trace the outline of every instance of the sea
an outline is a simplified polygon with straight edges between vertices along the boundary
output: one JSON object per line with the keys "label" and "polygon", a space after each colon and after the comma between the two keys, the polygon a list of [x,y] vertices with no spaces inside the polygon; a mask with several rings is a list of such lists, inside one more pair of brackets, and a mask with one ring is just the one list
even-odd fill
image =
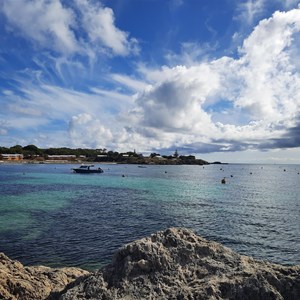
{"label": "sea", "polygon": [[[288,265],[300,264],[300,165],[217,164],[204,166],[188,165],[173,166],[151,165],[144,166],[115,164],[95,165],[103,168],[104,174],[75,174],[71,169],[77,165],[63,164],[0,164],[0,252],[27,265],[44,265],[52,267],[72,266],[93,270],[110,263],[114,252],[122,245],[169,227],[185,227],[208,239],[221,243],[239,253],[272,262]],[[227,184],[220,184],[224,176]]]}

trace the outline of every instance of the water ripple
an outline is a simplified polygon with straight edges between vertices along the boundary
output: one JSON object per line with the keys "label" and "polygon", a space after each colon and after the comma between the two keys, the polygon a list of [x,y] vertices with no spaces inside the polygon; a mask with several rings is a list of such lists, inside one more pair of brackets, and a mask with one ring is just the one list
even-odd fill
{"label": "water ripple", "polygon": [[[42,264],[52,266],[77,266],[93,269],[110,262],[112,255],[121,245],[171,226],[183,226],[191,228],[203,236],[221,243],[240,253],[284,264],[300,264],[300,226],[298,221],[300,213],[299,201],[300,187],[300,177],[294,172],[284,172],[277,166],[242,165],[226,165],[221,173],[218,166],[206,166],[204,170],[198,166],[150,166],[142,169],[135,166],[118,165],[107,167],[101,176],[78,176],[70,172],[70,166],[62,165],[54,165],[28,166],[0,166],[0,250],[26,264]],[[225,176],[229,177],[226,185],[220,185],[220,179]]]}

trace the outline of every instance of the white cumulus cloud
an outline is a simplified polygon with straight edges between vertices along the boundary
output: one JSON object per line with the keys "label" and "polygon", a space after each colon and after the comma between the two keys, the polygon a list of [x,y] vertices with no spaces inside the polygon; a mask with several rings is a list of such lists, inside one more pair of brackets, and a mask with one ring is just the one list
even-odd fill
{"label": "white cumulus cloud", "polygon": [[76,0],[77,7],[81,14],[82,27],[88,35],[91,42],[95,44],[99,43],[99,44],[104,46],[112,50],[115,54],[122,55],[127,55],[131,52],[138,53],[138,45],[137,40],[133,38],[129,39],[129,34],[119,29],[115,26],[114,14],[112,10],[108,7],[104,7],[100,4],[93,4],[93,2],[85,0]]}
{"label": "white cumulus cloud", "polygon": [[159,70],[152,70],[141,66],[140,70],[150,84],[143,92],[139,92],[136,96],[137,107],[131,111],[132,117],[142,126],[163,131],[173,138],[173,144],[177,143],[180,137],[173,136],[173,132],[185,133],[185,143],[196,141],[222,143],[228,145],[224,149],[235,149],[238,143],[244,147],[256,147],[265,140],[274,139],[281,136],[291,128],[296,125],[300,114],[300,69],[295,63],[300,57],[300,50],[296,47],[300,29],[300,8],[285,12],[276,12],[271,18],[261,21],[245,41],[239,51],[239,57],[235,59],[227,57],[200,63],[190,66],[164,67]]}
{"label": "white cumulus cloud", "polygon": [[100,52],[104,52],[116,55],[126,56],[132,53],[137,53],[139,48],[137,40],[129,37],[129,34],[116,27],[112,9],[102,6],[100,2],[83,0],[76,0],[72,5],[68,5],[60,0],[20,0],[16,1],[3,1],[0,5],[0,10],[5,16],[9,25],[9,30],[15,34],[25,37],[43,49],[53,50],[60,54],[66,55],[79,54],[94,57]]}
{"label": "white cumulus cloud", "polygon": [[11,26],[18,29],[17,33],[31,39],[33,41],[44,47],[53,49],[59,52],[68,54],[76,52],[80,49],[72,28],[75,26],[75,16],[72,10],[64,7],[59,0],[48,1],[44,0],[31,1],[25,0],[20,0],[18,1],[4,1],[0,6],[8,21]]}
{"label": "white cumulus cloud", "polygon": [[72,141],[73,145],[79,147],[90,147],[92,146],[96,148],[100,147],[104,147],[107,143],[109,143],[113,136],[110,130],[103,125],[100,120],[87,113],[83,113],[72,117],[69,123],[69,131]]}

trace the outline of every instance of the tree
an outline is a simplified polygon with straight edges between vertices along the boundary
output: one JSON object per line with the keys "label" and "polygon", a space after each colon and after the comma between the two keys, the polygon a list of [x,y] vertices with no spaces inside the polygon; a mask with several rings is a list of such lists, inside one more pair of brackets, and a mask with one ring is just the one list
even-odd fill
{"label": "tree", "polygon": [[21,145],[16,145],[12,147],[11,146],[9,150],[11,151],[8,151],[12,154],[21,154],[23,153],[23,149]]}
{"label": "tree", "polygon": [[32,158],[37,156],[41,156],[43,153],[43,151],[36,146],[32,144],[30,145],[26,145],[28,146],[23,147],[23,153],[25,158]]}
{"label": "tree", "polygon": [[9,152],[9,149],[5,147],[0,147],[0,152],[1,154],[5,154]]}
{"label": "tree", "polygon": [[26,151],[34,153],[35,155],[39,155],[42,154],[42,150],[40,149],[36,146],[32,144],[30,145],[26,145],[28,146],[23,147],[23,151]]}
{"label": "tree", "polygon": [[176,149],[173,156],[176,158],[178,158],[179,154],[178,156],[178,152],[177,149]]}

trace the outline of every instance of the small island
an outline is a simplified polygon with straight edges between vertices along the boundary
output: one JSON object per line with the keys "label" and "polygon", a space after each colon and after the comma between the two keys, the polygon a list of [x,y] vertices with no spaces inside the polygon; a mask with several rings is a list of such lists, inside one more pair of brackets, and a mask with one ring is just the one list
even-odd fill
{"label": "small island", "polygon": [[154,152],[146,156],[135,151],[136,150],[121,153],[114,151],[105,149],[88,149],[78,148],[74,149],[65,147],[42,149],[34,145],[28,145],[24,147],[20,145],[16,145],[9,148],[5,147],[0,147],[0,161],[3,162],[38,163],[110,163],[127,164],[150,165],[207,165],[210,163],[202,159],[198,159],[193,155],[180,155],[176,149],[173,154],[167,155],[162,155]]}

